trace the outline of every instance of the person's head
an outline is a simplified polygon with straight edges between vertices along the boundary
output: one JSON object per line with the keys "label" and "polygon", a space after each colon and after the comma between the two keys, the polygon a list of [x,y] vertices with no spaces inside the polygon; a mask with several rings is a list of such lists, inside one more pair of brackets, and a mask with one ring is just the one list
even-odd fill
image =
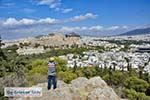
{"label": "person's head", "polygon": [[54,61],[54,57],[50,57],[49,61],[52,61],[50,62]]}

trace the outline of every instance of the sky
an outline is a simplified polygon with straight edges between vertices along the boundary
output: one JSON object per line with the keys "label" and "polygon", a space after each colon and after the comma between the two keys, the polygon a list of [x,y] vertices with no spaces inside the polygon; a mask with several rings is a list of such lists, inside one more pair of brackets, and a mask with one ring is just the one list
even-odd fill
{"label": "sky", "polygon": [[71,32],[75,32],[80,35],[101,36],[120,34],[121,33],[138,28],[142,28],[149,27],[150,25],[150,0],[0,0],[0,33],[3,39],[15,39],[40,35],[45,35],[51,33],[59,33],[66,34]]}

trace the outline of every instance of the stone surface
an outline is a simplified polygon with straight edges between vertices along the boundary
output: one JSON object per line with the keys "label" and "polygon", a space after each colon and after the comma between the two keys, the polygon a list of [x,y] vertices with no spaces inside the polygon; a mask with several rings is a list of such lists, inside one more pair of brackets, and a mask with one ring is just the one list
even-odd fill
{"label": "stone surface", "polygon": [[98,88],[103,88],[107,87],[107,85],[104,80],[103,80],[99,77],[96,77],[89,79],[86,83],[85,85],[86,91],[91,92],[93,89]]}
{"label": "stone surface", "polygon": [[120,99],[112,89],[108,87],[104,87],[106,88],[97,88],[90,93],[89,92],[88,99],[89,100],[120,100]]}
{"label": "stone surface", "polygon": [[80,77],[76,79],[72,81],[71,80],[71,84],[67,84],[62,81],[58,81],[57,87],[58,87],[57,89],[53,90],[46,90],[47,86],[47,84],[46,83],[42,83],[35,86],[42,87],[43,89],[43,96],[41,97],[22,98],[14,98],[14,100],[122,100],[116,94],[113,90],[113,89],[108,86],[100,77],[94,77],[88,80],[89,79],[82,77]]}
{"label": "stone surface", "polygon": [[87,84],[88,79],[84,77],[80,77],[76,79],[71,81],[71,83],[72,87],[81,88],[85,87],[86,82]]}

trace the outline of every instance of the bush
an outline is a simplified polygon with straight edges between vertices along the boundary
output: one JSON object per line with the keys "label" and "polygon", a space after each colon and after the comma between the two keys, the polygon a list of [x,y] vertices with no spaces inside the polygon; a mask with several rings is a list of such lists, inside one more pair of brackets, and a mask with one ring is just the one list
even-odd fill
{"label": "bush", "polygon": [[133,89],[125,89],[126,96],[127,96],[129,100],[150,100],[150,97],[145,95],[144,93],[138,92],[137,92]]}
{"label": "bush", "polygon": [[78,77],[84,77],[84,73],[82,72],[82,68],[79,69],[79,67],[75,72],[75,73],[77,76]]}
{"label": "bush", "polygon": [[47,66],[47,61],[46,60],[42,60],[39,59],[32,61],[31,66],[31,70],[28,71],[28,73],[26,73],[26,76],[28,80],[29,85],[33,85],[41,82],[45,82],[47,79],[47,69],[48,71]]}
{"label": "bush", "polygon": [[31,71],[30,69],[28,73],[30,74],[28,75],[31,75],[35,73],[44,74],[42,75],[47,75],[47,69],[48,71],[47,67],[47,63],[49,63],[45,60],[38,59],[33,61],[32,60],[31,67]]}
{"label": "bush", "polygon": [[128,78],[125,82],[125,87],[129,89],[133,89],[138,92],[145,92],[149,86],[149,84],[145,81],[136,77],[132,77]]}
{"label": "bush", "polygon": [[73,73],[70,71],[64,71],[66,72],[60,71],[57,76],[58,78],[58,79],[62,80],[67,83],[70,83],[73,79],[77,78],[77,75]]}
{"label": "bush", "polygon": [[38,83],[46,82],[47,80],[47,75],[43,75],[39,73],[35,73],[31,75],[29,75],[27,76],[28,82],[29,87],[30,86],[34,85]]}
{"label": "bush", "polygon": [[114,73],[113,71],[112,80],[112,84],[118,86],[123,86],[125,81],[128,77],[129,76],[125,73],[123,73],[119,71],[115,71]]}
{"label": "bush", "polygon": [[85,77],[90,78],[94,76],[96,76],[97,72],[95,68],[96,67],[84,67],[83,69],[83,73]]}
{"label": "bush", "polygon": [[67,61],[65,60],[63,60],[57,57],[55,57],[55,62],[57,63],[56,70],[58,72],[63,71],[67,71],[68,69],[66,65],[67,65]]}

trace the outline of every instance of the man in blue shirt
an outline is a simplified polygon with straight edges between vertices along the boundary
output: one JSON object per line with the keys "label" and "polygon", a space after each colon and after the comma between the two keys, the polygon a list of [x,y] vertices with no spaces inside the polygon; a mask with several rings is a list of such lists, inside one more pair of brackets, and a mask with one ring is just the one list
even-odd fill
{"label": "man in blue shirt", "polygon": [[53,89],[56,89],[57,85],[56,74],[56,62],[55,64],[54,59],[55,58],[51,57],[48,63],[48,90],[52,88],[51,87],[53,84]]}

